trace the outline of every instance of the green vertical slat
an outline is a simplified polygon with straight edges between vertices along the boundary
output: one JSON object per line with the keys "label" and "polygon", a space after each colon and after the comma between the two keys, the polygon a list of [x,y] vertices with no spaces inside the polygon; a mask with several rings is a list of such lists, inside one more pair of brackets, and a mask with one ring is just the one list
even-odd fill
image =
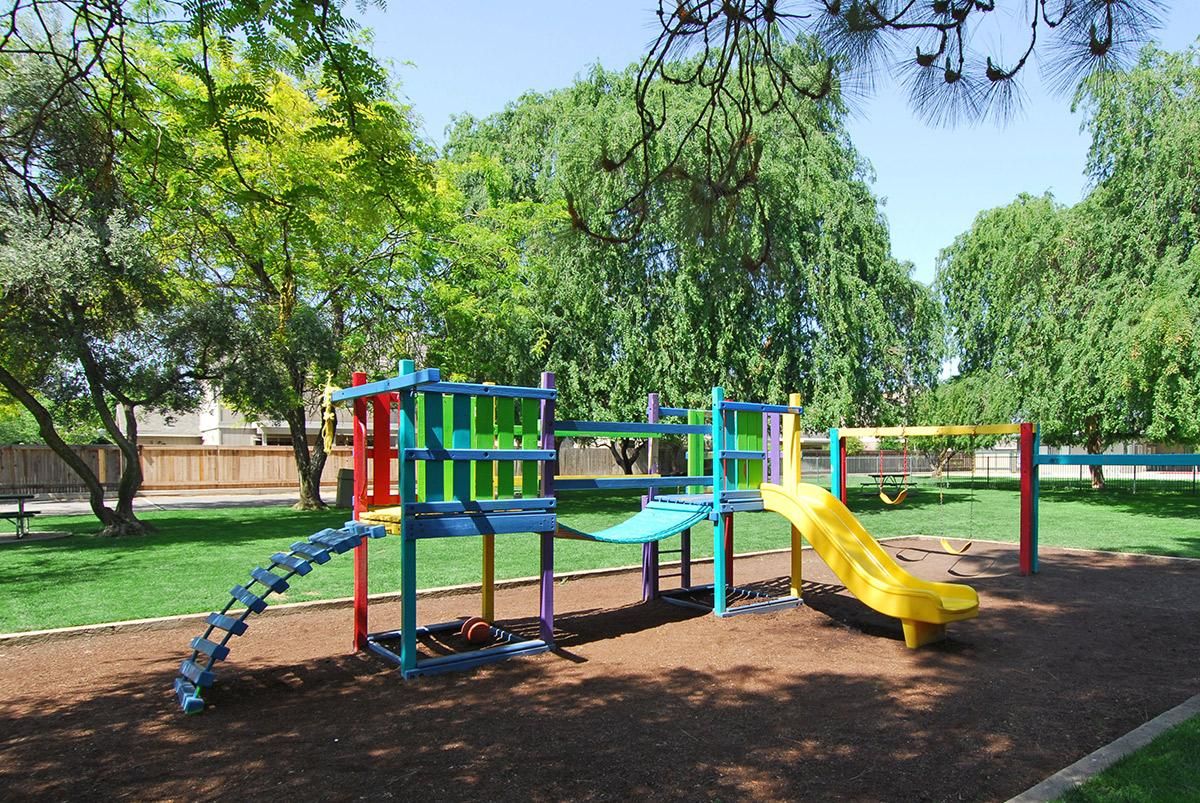
{"label": "green vertical slat", "polygon": [[[423,394],[427,402],[424,406],[425,411],[423,436],[425,448],[438,449],[445,449],[445,435],[443,413],[443,396],[439,393]],[[443,501],[445,497],[445,480],[444,461],[429,461],[426,473],[423,501]],[[420,467],[427,466],[424,460],[416,464]]]}
{"label": "green vertical slat", "polygon": [[[426,445],[425,428],[426,416],[425,412],[426,404],[426,394],[421,393],[416,396],[416,446],[423,449]],[[417,497],[419,501],[427,501],[426,475],[427,467],[424,461],[415,463]],[[404,459],[401,455],[399,459]]]}
{"label": "green vertical slat", "polygon": [[[724,449],[733,450],[738,449],[737,429],[738,413],[731,411],[726,411],[724,415],[724,435],[723,439]],[[733,460],[725,461],[726,468],[727,486],[728,490],[736,490],[740,488],[740,477],[741,461]]]}
{"label": "green vertical slat", "polygon": [[[538,401],[534,399],[522,399],[521,404],[521,449],[538,449],[538,426],[539,408]],[[538,463],[534,461],[522,461],[522,498],[533,498],[538,496]]]}
{"label": "green vertical slat", "polygon": [[[452,395],[445,395],[442,400],[443,406],[443,422],[444,430],[447,423],[449,423],[452,441],[454,415],[453,401],[455,397]],[[453,463],[450,461],[443,461],[443,495],[446,488],[453,488]],[[443,437],[445,441],[445,433]]]}
{"label": "green vertical slat", "polygon": [[[497,401],[496,417],[497,449],[513,449],[515,445],[514,428],[514,421],[515,413],[513,400],[501,399]],[[502,498],[512,498],[514,494],[514,461],[504,461],[497,464],[497,497]]]}
{"label": "green vertical slat", "polygon": [[[494,419],[495,409],[495,401],[491,396],[473,397],[473,433],[474,449],[495,449]],[[472,461],[474,499],[493,499],[493,461]]]}
{"label": "green vertical slat", "polygon": [[[687,472],[689,476],[700,476],[705,474],[705,436],[701,434],[688,434],[687,439],[687,463],[688,467]],[[696,410],[688,410],[688,425],[703,425],[705,421],[704,411]],[[688,486],[688,493],[703,493],[705,489],[701,486]]]}
{"label": "green vertical slat", "polygon": [[[464,395],[453,395],[452,400],[452,448],[471,449],[471,431],[472,397]],[[452,486],[454,500],[465,501],[471,500],[471,461],[452,461]]]}
{"label": "green vertical slat", "polygon": [[[748,427],[745,431],[747,445],[745,448],[757,451],[762,451],[764,447],[763,436],[763,413],[747,413],[747,420]],[[763,481],[763,472],[764,462],[760,460],[749,460],[747,464],[747,488],[757,490]]]}

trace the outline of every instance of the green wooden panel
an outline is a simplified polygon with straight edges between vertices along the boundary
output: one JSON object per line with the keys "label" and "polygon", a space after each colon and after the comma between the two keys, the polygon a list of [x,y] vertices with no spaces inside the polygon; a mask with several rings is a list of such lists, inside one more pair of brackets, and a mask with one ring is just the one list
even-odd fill
{"label": "green wooden panel", "polygon": [[[724,450],[737,450],[737,428],[738,414],[734,411],[724,411],[723,419],[724,427]],[[737,490],[740,486],[740,468],[741,461],[733,460],[725,460],[727,490]]]}
{"label": "green wooden panel", "polygon": [[[511,449],[515,447],[514,423],[515,415],[515,400],[503,399],[498,399],[496,413],[497,447],[501,449]],[[515,463],[511,461],[502,461],[497,464],[497,498],[512,498],[514,494],[514,479]]]}
{"label": "green wooden panel", "polygon": [[[480,449],[495,449],[494,417],[495,413],[495,398],[481,396],[472,398],[472,405],[474,409],[473,448]],[[473,472],[473,481],[474,499],[493,499],[493,475],[494,461],[471,461]]]}
{"label": "green wooden panel", "polygon": [[[443,413],[443,399],[440,393],[421,394],[426,401],[422,441],[425,448],[438,449],[445,448],[445,436]],[[443,461],[422,461],[417,463],[418,467],[427,468],[426,474],[425,493],[421,498],[425,501],[445,501],[445,475]]]}
{"label": "green wooden panel", "polygon": [[[425,416],[426,394],[421,393],[416,396],[416,444],[419,449],[426,446],[425,436],[426,414]],[[418,501],[427,501],[426,473],[427,467],[423,461],[415,465],[417,493]],[[399,459],[403,460],[403,455],[399,455]]]}
{"label": "green wooden panel", "polygon": [[[705,475],[705,436],[701,434],[688,434],[687,439],[688,448],[687,457],[687,475],[692,476],[700,476]],[[701,425],[705,423],[705,416],[702,410],[688,410],[688,425]],[[705,490],[700,486],[689,486],[688,493],[701,493]]]}
{"label": "green wooden panel", "polygon": [[[746,413],[746,427],[743,431],[746,445],[744,448],[757,451],[762,451],[764,446],[762,431],[763,423],[763,413]],[[753,490],[757,490],[763,481],[763,460],[747,460],[746,465],[746,487]]]}
{"label": "green wooden panel", "polygon": [[[444,429],[448,424],[451,442],[453,435],[454,407],[453,409],[454,395],[444,395],[442,400]],[[449,489],[453,488],[453,465],[452,461],[442,461],[443,471],[443,489]]]}
{"label": "green wooden panel", "polygon": [[[472,408],[472,397],[465,395],[453,395],[452,400],[452,448],[471,448],[472,444],[471,430]],[[452,467],[452,490],[454,499],[460,501],[470,501],[472,492],[472,480],[471,461],[449,461]]]}
{"label": "green wooden panel", "polygon": [[[538,449],[538,428],[537,424],[540,412],[539,403],[534,399],[522,399],[520,413],[521,421],[521,449]],[[522,485],[522,498],[532,498],[538,496],[538,474],[539,464],[535,461],[522,461],[521,467]]]}

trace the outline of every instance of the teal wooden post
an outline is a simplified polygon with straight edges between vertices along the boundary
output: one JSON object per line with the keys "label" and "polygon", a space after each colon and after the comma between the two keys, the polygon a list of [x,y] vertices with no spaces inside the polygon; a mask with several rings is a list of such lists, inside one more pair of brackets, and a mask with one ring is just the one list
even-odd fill
{"label": "teal wooden post", "polygon": [[[408,530],[407,515],[401,515],[401,567],[402,599],[401,638],[401,670],[406,671],[415,669],[417,660],[416,643],[417,618],[416,613],[416,540]],[[412,466],[405,458],[405,449],[415,448],[416,434],[416,417],[415,390],[405,390],[400,393],[400,412],[397,439],[398,461],[398,485],[402,509],[415,501],[415,485]],[[402,375],[414,373],[415,366],[413,360],[401,360],[398,371]]]}
{"label": "teal wooden post", "polygon": [[830,457],[830,465],[831,469],[830,488],[832,495],[840,500],[844,498],[841,486],[841,476],[840,453],[841,455],[839,430],[832,427],[829,431]]}
{"label": "teal wooden post", "polygon": [[712,417],[713,481],[714,547],[713,613],[719,616],[724,615],[726,608],[726,579],[727,573],[725,543],[725,518],[721,511],[721,503],[723,484],[725,479],[721,454],[725,447],[724,441],[725,436],[724,413],[721,408],[724,397],[723,387],[714,387],[712,391]]}

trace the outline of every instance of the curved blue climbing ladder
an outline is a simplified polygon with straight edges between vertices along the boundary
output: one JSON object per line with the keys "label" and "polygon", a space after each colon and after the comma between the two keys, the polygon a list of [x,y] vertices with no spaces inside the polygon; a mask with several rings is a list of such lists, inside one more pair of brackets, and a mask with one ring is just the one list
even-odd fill
{"label": "curved blue climbing ladder", "polygon": [[205,633],[191,640],[192,655],[181,663],[179,674],[174,683],[175,694],[184,712],[189,714],[201,712],[204,707],[203,690],[212,686],[215,680],[215,665],[229,656],[229,640],[246,632],[248,616],[266,609],[268,595],[288,590],[291,577],[307,575],[317,565],[327,563],[333,554],[342,554],[359,546],[364,538],[379,538],[386,534],[384,526],[368,526],[352,521],[340,529],[325,529],[312,535],[305,541],[293,543],[287,552],[278,552],[272,555],[268,568],[256,567],[250,571],[251,580],[244,585],[235,585],[230,592],[230,599],[221,611],[208,614]]}

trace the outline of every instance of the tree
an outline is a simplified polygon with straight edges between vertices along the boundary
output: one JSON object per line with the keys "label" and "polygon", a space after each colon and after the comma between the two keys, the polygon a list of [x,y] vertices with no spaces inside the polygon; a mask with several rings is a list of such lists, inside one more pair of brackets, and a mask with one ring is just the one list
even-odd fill
{"label": "tree", "polygon": [[[786,115],[801,129],[810,104],[837,104],[845,97],[871,88],[882,71],[893,72],[906,86],[914,111],[936,124],[990,117],[1003,121],[1020,105],[1022,81],[1037,53],[1053,87],[1065,91],[1126,65],[1159,22],[1166,0],[846,0],[658,0],[658,34],[638,70],[633,93],[640,123],[599,156],[610,166],[636,175],[631,191],[607,207],[575,217],[577,227],[597,235],[633,236],[648,219],[645,198],[664,177],[687,182],[698,192],[758,196],[757,165],[751,135],[759,117]],[[820,57],[798,64],[789,51],[797,33],[808,35],[818,43]],[[684,109],[672,108],[666,96],[676,86],[694,87],[696,101]],[[689,149],[712,153],[714,158],[699,164],[684,164]],[[1005,11],[1022,22],[1023,33],[1005,32]]]}
{"label": "tree", "polygon": [[[240,52],[210,53],[188,41],[146,42],[138,57],[148,78],[140,103],[153,113],[143,134],[137,169],[153,232],[167,259],[186,263],[201,286],[217,287],[237,323],[229,338],[234,347],[215,381],[223,398],[242,413],[286,421],[298,471],[299,508],[321,507],[320,480],[327,457],[324,441],[308,430],[307,420],[329,378],[341,376],[347,357],[361,366],[382,353],[394,355],[398,343],[384,321],[411,297],[416,265],[422,258],[421,222],[428,214],[430,175],[422,147],[415,139],[405,108],[382,99],[359,111],[361,128],[370,127],[373,147],[385,147],[391,155],[385,172],[362,143],[329,123],[335,98],[305,71],[295,75],[276,70],[270,83],[256,76],[257,65]],[[214,76],[234,97],[210,104],[209,76]]]}
{"label": "tree", "polygon": [[[220,329],[203,294],[185,292],[148,252],[144,230],[113,166],[111,133],[81,95],[71,91],[59,93],[53,106],[44,102],[56,80],[55,71],[32,57],[4,60],[7,78],[0,96],[5,132],[28,131],[34,140],[3,154],[3,159],[30,159],[30,179],[23,184],[6,175],[0,186],[0,386],[35,418],[40,438],[81,478],[106,534],[139,533],[146,528],[135,516],[131,502],[142,482],[136,415],[141,408],[169,411],[188,409],[198,403],[198,381],[205,372]],[[82,422],[95,422],[123,454],[115,508],[110,508],[98,477],[67,444],[63,431]],[[41,115],[47,119],[34,126],[29,118]]]}
{"label": "tree", "polygon": [[[671,405],[708,406],[707,388],[720,383],[736,398],[780,398],[789,391],[804,392],[811,420],[824,423],[898,416],[915,386],[932,384],[941,352],[938,307],[929,291],[911,279],[910,269],[890,257],[886,228],[864,180],[865,166],[846,140],[839,112],[812,104],[799,131],[788,113],[760,117],[752,134],[758,196],[699,193],[689,180],[666,176],[645,194],[646,220],[632,236],[617,224],[601,233],[560,227],[524,241],[532,290],[544,332],[543,346],[527,354],[556,372],[566,417],[635,419],[643,416],[646,392],[658,390]],[[527,95],[491,119],[460,119],[447,144],[447,159],[465,165],[480,159],[503,166],[508,178],[488,184],[490,208],[529,203],[564,209],[573,223],[635,190],[636,177],[597,158],[639,127],[636,71],[610,72],[598,68],[570,88],[545,95]],[[670,86],[664,91],[669,119],[683,121],[689,109],[704,102],[704,91],[690,86]],[[666,163],[689,134],[684,123],[664,130],[652,155]],[[680,170],[697,171],[720,150],[688,149]],[[785,56],[799,68],[819,56],[810,44],[800,44]],[[765,220],[766,226],[733,225]]]}
{"label": "tree", "polygon": [[[986,212],[940,256],[938,282],[963,375],[980,378],[977,387],[1002,399],[1010,415],[1038,420],[1048,444],[1082,443],[1092,454],[1118,440],[1139,437],[1187,443],[1200,439],[1200,350],[1197,237],[1200,188],[1193,179],[1200,164],[1200,139],[1193,124],[1200,111],[1200,53],[1195,48],[1178,55],[1148,49],[1136,68],[1088,84],[1081,98],[1093,138],[1088,167],[1096,186],[1078,205],[1067,210],[1044,198],[1023,197],[1006,207]],[[1103,472],[1093,468],[1093,486],[1103,487]]]}

